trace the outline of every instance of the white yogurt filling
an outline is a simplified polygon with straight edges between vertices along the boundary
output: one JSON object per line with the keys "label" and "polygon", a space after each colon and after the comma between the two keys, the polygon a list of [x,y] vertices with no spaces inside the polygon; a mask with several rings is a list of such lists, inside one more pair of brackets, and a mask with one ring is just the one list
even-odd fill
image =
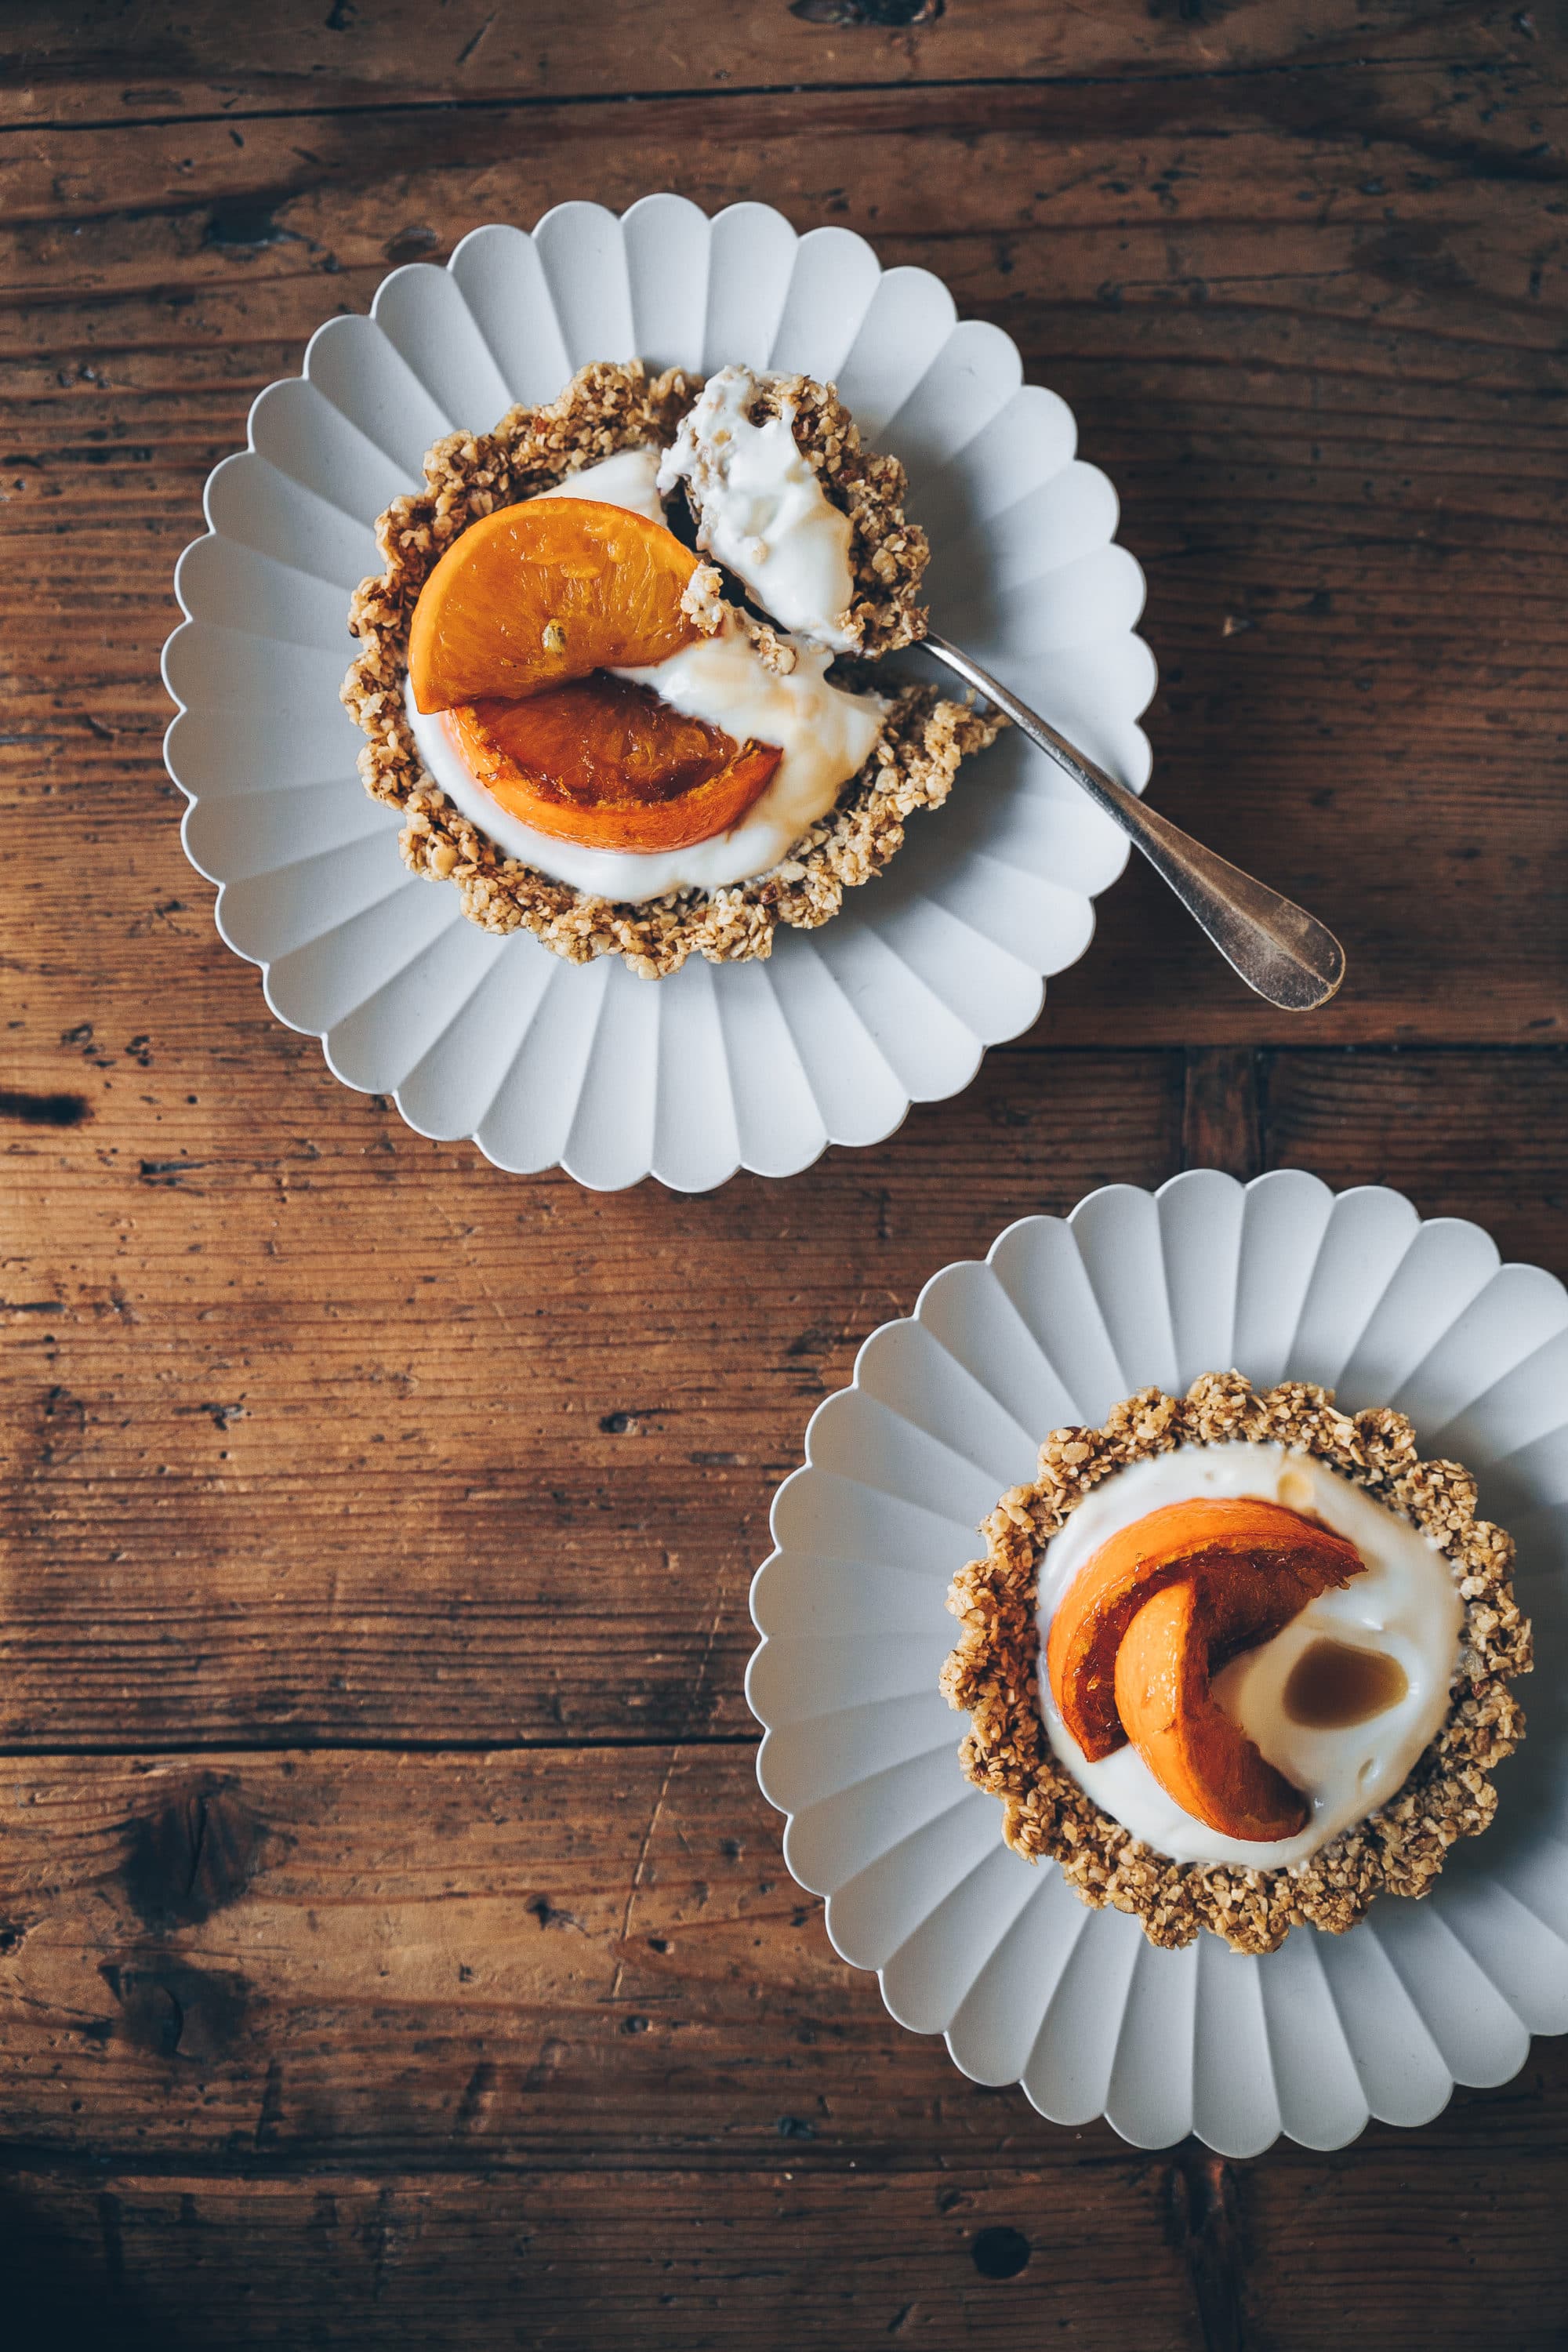
{"label": "white yogurt filling", "polygon": [[[1063,1723],[1042,1672],[1040,1706],[1053,1752],[1096,1803],[1152,1849],[1179,1862],[1223,1862],[1268,1869],[1300,1861],[1394,1795],[1445,1719],[1458,1650],[1462,1607],[1448,1562],[1435,1544],[1313,1456],[1240,1442],[1214,1446],[1187,1446],[1127,1465],[1087,1496],[1047,1546],[1041,1559],[1038,1604],[1042,1660],[1050,1620],[1072,1579],[1111,1534],[1162,1506],[1199,1496],[1256,1496],[1314,1514],[1356,1546],[1367,1567],[1344,1588],[1316,1597],[1279,1634],[1232,1662],[1215,1680],[1215,1696],[1272,1764],[1308,1796],[1312,1810],[1305,1829],[1289,1840],[1258,1843],[1227,1838],[1190,1816],[1167,1794],[1131,1742],[1098,1762],[1089,1761]],[[1284,1686],[1302,1653],[1323,1638],[1385,1654],[1404,1668],[1408,1688],[1394,1705],[1363,1723],[1330,1729],[1304,1727],[1285,1716]]]}
{"label": "white yogurt filling", "polygon": [[784,745],[783,755],[767,787],[732,829],[680,849],[654,853],[606,850],[576,845],[538,832],[510,814],[472,774],[451,741],[442,714],[420,714],[408,689],[405,705],[422,761],[442,792],[507,854],[574,887],[619,903],[639,903],[679,889],[723,887],[769,869],[833,803],[841,787],[871,753],[886,707],[879,698],[848,695],[826,681],[830,656],[826,650],[798,645],[795,668],[785,677],[767,669],[738,624],[729,618],[719,635],[699,640],[659,665],[616,673],[653,689],[674,708],[721,729],[736,739]]}
{"label": "white yogurt filling", "polygon": [[859,641],[850,615],[853,600],[850,519],[827,499],[818,477],[794,438],[792,408],[753,425],[745,413],[756,398],[760,380],[744,368],[729,366],[713,374],[682,423],[658,469],[658,488],[668,495],[683,479],[689,485],[700,546],[739,578],[760,608],[786,631],[803,633],[839,652],[851,651]]}
{"label": "white yogurt filling", "polygon": [[[826,681],[832,654],[823,646],[795,643],[795,667],[785,677],[767,668],[738,623],[728,615],[718,635],[699,640],[659,665],[619,670],[616,674],[650,688],[671,707],[724,730],[736,740],[781,745],[784,752],[768,786],[733,828],[685,848],[656,853],[606,850],[576,845],[541,833],[510,814],[472,774],[450,739],[443,714],[420,714],[409,687],[404,698],[422,764],[447,797],[503,851],[556,881],[615,902],[637,905],[677,890],[726,887],[767,871],[832,807],[842,787],[870,756],[888,705],[877,696],[847,694]],[[656,484],[661,453],[647,446],[621,451],[537,495],[592,499],[665,520]]]}
{"label": "white yogurt filling", "polygon": [[652,444],[626,448],[573,475],[534,496],[542,499],[561,498],[588,499],[621,507],[663,525],[668,521],[657,484],[662,451]]}

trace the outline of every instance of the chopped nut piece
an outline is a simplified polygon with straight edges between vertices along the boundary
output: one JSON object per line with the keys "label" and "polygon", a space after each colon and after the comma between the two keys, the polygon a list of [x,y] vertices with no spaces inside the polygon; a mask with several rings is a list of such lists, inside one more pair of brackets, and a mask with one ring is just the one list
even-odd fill
{"label": "chopped nut piece", "polygon": [[694,570],[681,601],[681,609],[704,635],[713,635],[721,625],[726,608],[723,597],[721,574],[716,566],[700,562]]}

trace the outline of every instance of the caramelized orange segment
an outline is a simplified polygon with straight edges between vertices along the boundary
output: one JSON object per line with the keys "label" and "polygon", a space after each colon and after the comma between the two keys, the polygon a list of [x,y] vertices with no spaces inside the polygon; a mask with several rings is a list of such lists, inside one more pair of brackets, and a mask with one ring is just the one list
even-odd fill
{"label": "caramelized orange segment", "polygon": [[468,528],[444,554],[424,584],[414,615],[409,640],[409,672],[416,705],[426,714],[494,697],[519,698],[584,677],[596,668],[638,667],[664,661],[700,635],[680,606],[697,561],[671,532],[645,517],[594,500],[547,499],[501,509]]}
{"label": "caramelized orange segment", "polygon": [[1293,1836],[1306,1825],[1310,1808],[1303,1793],[1265,1759],[1255,1743],[1213,1698],[1210,1684],[1214,1641],[1203,1594],[1196,1582],[1169,1584],[1138,1608],[1121,1639],[1114,1664],[1115,1706],[1127,1735],[1165,1791],[1189,1815],[1226,1836],[1245,1841],[1270,1842]]}
{"label": "caramelized orange segment", "polygon": [[1096,1761],[1122,1745],[1125,1736],[1115,1697],[1116,1657],[1128,1627],[1151,1597],[1168,1585],[1193,1583],[1206,1596],[1215,1644],[1230,1654],[1279,1631],[1320,1592],[1344,1584],[1365,1565],[1352,1544],[1281,1504],[1244,1498],[1199,1498],[1162,1507],[1111,1536],[1080,1570],[1055,1612],[1047,1643],[1049,1684],[1063,1721],[1088,1759]]}
{"label": "caramelized orange segment", "polygon": [[447,728],[468,769],[511,814],[541,833],[587,846],[638,851],[682,848],[729,830],[767,787],[783,754],[775,746],[740,743],[721,730],[675,710],[645,688],[600,674],[516,701],[485,698],[447,713]]}

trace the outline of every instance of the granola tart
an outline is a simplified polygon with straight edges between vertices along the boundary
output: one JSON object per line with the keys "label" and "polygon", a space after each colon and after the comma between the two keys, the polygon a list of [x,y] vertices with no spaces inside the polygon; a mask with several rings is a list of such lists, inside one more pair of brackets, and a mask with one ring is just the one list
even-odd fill
{"label": "granola tart", "polygon": [[[1418,1459],[1412,1423],[1388,1407],[1342,1414],[1326,1389],[1293,1381],[1257,1392],[1240,1374],[1204,1374],[1181,1399],[1150,1387],[1118,1404],[1101,1428],[1060,1428],[1044,1441],[1037,1479],[1005,1495],[982,1528],[987,1549],[955,1578],[947,1603],[964,1629],[942,1672],[943,1695],[972,1719],[959,1753],[966,1779],[1002,1799],[1005,1842],[1032,1861],[1050,1855],[1082,1902],[1137,1915],[1152,1944],[1176,1948],[1207,1927],[1240,1953],[1267,1954],[1300,1924],[1338,1935],[1354,1925],[1381,1891],[1418,1897],[1429,1891],[1454,1841],[1485,1831],[1498,1801],[1490,1775],[1523,1737],[1524,1715],[1508,1685],[1531,1668],[1531,1630],[1512,1594],[1512,1538],[1476,1515],[1476,1481],[1458,1463]],[[1392,1795],[1300,1858],[1281,1866],[1172,1859],[1095,1801],[1064,1760],[1045,1723],[1038,1592],[1045,1551],[1090,1496],[1122,1472],[1182,1449],[1231,1447],[1237,1444],[1282,1448],[1306,1469],[1331,1474],[1421,1536],[1445,1563],[1458,1603],[1457,1655],[1439,1726]]]}
{"label": "granola tart", "polygon": [[[367,739],[358,761],[368,792],[403,813],[402,855],[413,871],[457,885],[466,916],[492,933],[525,928],[570,962],[616,953],[641,977],[665,976],[695,952],[714,962],[767,956],[779,924],[815,929],[838,911],[846,891],[875,877],[900,846],[908,816],[945,801],[962,761],[994,739],[999,719],[921,683],[891,684],[869,753],[826,810],[763,871],[721,887],[672,888],[659,896],[624,901],[550,876],[503,847],[436,782],[416,740],[406,696],[411,625],[424,587],[446,552],[481,519],[535,497],[619,453],[652,446],[668,453],[704,386],[675,371],[653,377],[637,362],[584,366],[557,400],[541,408],[513,408],[489,434],[456,433],[437,444],[426,460],[426,488],[393,501],[376,525],[384,570],[355,591],[349,623],[361,646],[342,698]],[[904,471],[895,459],[868,451],[832,388],[799,377],[758,379],[749,413],[757,424],[784,415],[828,503],[847,520],[854,653],[834,661],[834,681],[852,694],[875,692],[876,662],[924,634],[919,592],[927,555],[924,535],[903,515]],[[789,668],[795,657],[779,631],[726,597],[717,568],[699,566],[683,608],[709,630],[726,608],[768,668]]]}

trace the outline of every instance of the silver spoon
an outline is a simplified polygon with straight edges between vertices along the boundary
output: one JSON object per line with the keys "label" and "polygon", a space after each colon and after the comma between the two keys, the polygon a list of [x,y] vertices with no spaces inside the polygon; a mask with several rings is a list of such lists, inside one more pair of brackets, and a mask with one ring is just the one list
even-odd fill
{"label": "silver spoon", "polygon": [[957,646],[933,632],[921,642],[934,657],[984,696],[1121,826],[1246,983],[1272,1004],[1289,1011],[1310,1011],[1329,1002],[1344,978],[1345,958],[1338,939],[1311,915],[1203,846],[1084,756]]}

